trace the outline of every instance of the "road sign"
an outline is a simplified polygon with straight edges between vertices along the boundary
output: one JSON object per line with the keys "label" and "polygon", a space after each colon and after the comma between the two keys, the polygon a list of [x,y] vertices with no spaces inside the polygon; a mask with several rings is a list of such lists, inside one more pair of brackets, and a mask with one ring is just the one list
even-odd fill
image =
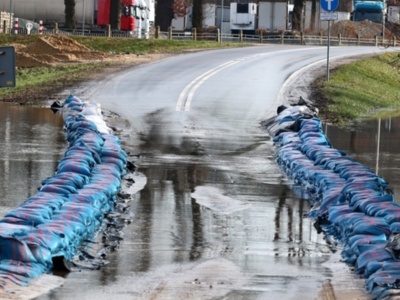
{"label": "road sign", "polygon": [[30,34],[32,27],[33,29],[33,24],[31,22],[27,22],[25,26],[27,30],[27,33]]}
{"label": "road sign", "polygon": [[8,46],[4,46],[6,47],[0,47],[0,88],[3,87],[15,87],[15,80],[16,77],[15,72],[15,51],[14,47]]}
{"label": "road sign", "polygon": [[336,10],[337,9],[339,4],[339,0],[320,0],[320,5],[323,10],[327,12],[331,12]]}
{"label": "road sign", "polygon": [[320,19],[321,21],[325,21],[338,20],[338,13],[336,12],[320,12]]}

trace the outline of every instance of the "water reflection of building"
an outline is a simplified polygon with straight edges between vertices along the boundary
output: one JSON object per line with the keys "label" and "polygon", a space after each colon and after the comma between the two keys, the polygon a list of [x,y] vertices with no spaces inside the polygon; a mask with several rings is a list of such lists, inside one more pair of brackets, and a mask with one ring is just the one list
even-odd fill
{"label": "water reflection of building", "polygon": [[29,108],[18,105],[8,104],[2,103],[0,107],[0,180],[1,184],[0,188],[1,200],[0,206],[8,208],[17,206],[30,196],[37,193],[37,188],[42,180],[47,177],[53,175],[59,160],[63,154],[66,144],[62,128],[62,118],[53,114],[50,109],[44,108]]}
{"label": "water reflection of building", "polygon": [[326,133],[335,148],[346,151],[348,155],[372,169],[385,179],[389,183],[395,194],[400,193],[400,155],[398,151],[400,147],[400,118],[390,118],[392,119],[373,120],[365,121],[350,129],[338,128],[334,126],[326,126]]}

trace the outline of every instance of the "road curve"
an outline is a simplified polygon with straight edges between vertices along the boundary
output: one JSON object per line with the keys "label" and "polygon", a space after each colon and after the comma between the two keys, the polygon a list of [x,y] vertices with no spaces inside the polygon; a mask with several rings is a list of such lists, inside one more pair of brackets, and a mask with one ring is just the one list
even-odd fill
{"label": "road curve", "polygon": [[[53,292],[57,299],[106,299],[111,295],[118,295],[120,299],[208,299],[214,298],[257,299],[368,299],[363,290],[363,281],[354,277],[322,237],[316,233],[311,222],[302,216],[309,210],[306,202],[300,201],[274,161],[274,149],[270,137],[260,126],[260,122],[275,114],[277,106],[287,101],[286,95],[299,75],[308,74],[310,65],[322,67],[326,63],[327,47],[295,46],[255,46],[236,49],[202,51],[174,56],[142,65],[109,77],[95,85],[95,89],[78,96],[85,100],[93,100],[129,121],[132,130],[122,133],[123,144],[129,152],[137,154],[138,171],[147,178],[147,184],[131,203],[135,219],[127,228],[123,245],[111,259],[111,263],[98,273],[84,274],[71,274],[63,287]],[[377,47],[330,47],[330,61],[348,56],[382,53]]]}

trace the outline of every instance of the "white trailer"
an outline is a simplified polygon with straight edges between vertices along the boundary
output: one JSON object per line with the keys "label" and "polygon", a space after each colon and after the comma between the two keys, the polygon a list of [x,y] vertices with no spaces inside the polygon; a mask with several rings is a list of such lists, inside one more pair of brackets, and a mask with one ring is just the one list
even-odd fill
{"label": "white trailer", "polygon": [[246,32],[255,32],[256,28],[257,18],[257,3],[230,3],[230,27],[233,32],[237,31],[242,30]]}
{"label": "white trailer", "polygon": [[[11,12],[14,13],[15,17],[36,21],[42,20],[46,24],[57,22],[62,25],[65,21],[65,5],[63,0],[38,0],[20,1],[16,0],[12,1],[8,0],[0,0],[0,11],[10,11],[10,3],[11,5]],[[78,25],[82,25],[83,21],[87,24],[95,24],[95,17],[97,13],[97,0],[76,0],[75,15]]]}
{"label": "white trailer", "polygon": [[207,3],[203,5],[203,28],[208,29],[217,27],[216,26],[216,18],[217,8],[216,4],[213,4]]}
{"label": "white trailer", "polygon": [[259,1],[258,24],[258,31],[267,31],[271,32],[284,31],[290,29],[290,17],[293,5],[289,5],[287,1]]}

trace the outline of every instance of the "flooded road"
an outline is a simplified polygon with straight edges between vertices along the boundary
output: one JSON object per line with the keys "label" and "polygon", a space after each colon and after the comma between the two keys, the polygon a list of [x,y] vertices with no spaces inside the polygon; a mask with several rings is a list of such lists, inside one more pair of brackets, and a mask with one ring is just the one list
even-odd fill
{"label": "flooded road", "polygon": [[[290,183],[282,174],[274,160],[275,149],[269,134],[258,124],[275,113],[282,85],[293,72],[324,59],[326,52],[320,47],[301,48],[277,46],[198,52],[169,58],[137,67],[100,82],[86,85],[75,94],[83,100],[93,100],[123,117],[112,126],[117,129],[125,150],[130,153],[137,166],[136,182],[146,184],[133,197],[130,203],[133,220],[124,230],[124,239],[118,250],[107,256],[108,264],[100,270],[53,274],[65,278],[63,285],[34,299],[40,300],[61,299],[298,299],[369,299],[364,290],[364,280],[355,277],[340,260],[340,249],[328,244],[305,215],[309,210],[308,203],[298,198]],[[5,208],[19,205],[45,177],[50,176],[65,148],[60,119],[54,116],[44,124],[44,118],[33,118],[44,111],[32,113],[32,108],[22,108],[30,112],[10,114],[1,119],[1,144],[6,150],[1,161],[5,173],[3,181]],[[397,121],[391,120],[389,128],[386,121],[363,124],[351,131],[341,130],[327,125],[326,130],[335,147],[344,150],[373,169],[378,161],[378,172],[397,190]],[[374,53],[377,49],[362,47],[337,47],[333,52],[338,57],[359,53]],[[23,157],[22,163],[12,169],[8,166]],[[19,188],[12,189],[15,194],[10,194],[10,186],[19,184]],[[30,136],[34,140],[33,144],[24,145]],[[10,133],[25,131],[25,137]],[[23,186],[28,175],[30,182]]]}
{"label": "flooded road", "polygon": [[[139,176],[147,177],[147,185],[131,200],[131,210],[135,216],[132,224],[126,226],[124,241],[119,249],[108,257],[109,264],[97,271],[83,271],[57,275],[65,278],[65,285],[34,299],[107,299],[114,296],[120,299],[181,299],[189,297],[193,299],[298,299],[315,299],[321,296],[321,289],[335,279],[336,267],[342,272],[348,268],[334,258],[333,251],[304,215],[309,209],[307,202],[297,199],[278,169],[273,159],[273,147],[263,129],[259,128],[256,143],[232,152],[222,148],[205,156],[199,155],[196,145],[184,148],[193,150],[186,152],[182,148],[154,149],[151,143],[155,136],[149,136],[137,153],[122,135],[126,149],[141,155],[137,161]],[[49,109],[33,108],[4,104],[0,104],[2,117],[0,126],[1,168],[1,213],[18,205],[30,195],[36,193],[36,188],[45,177],[51,176],[66,148],[60,116],[54,116]],[[377,120],[362,123],[352,130],[344,130],[331,126],[324,128],[336,149],[347,150],[348,154],[379,172],[390,184],[397,196],[399,189],[399,171],[398,136],[400,128],[400,119],[382,120],[379,128]],[[363,282],[350,276],[345,284],[351,291],[363,295]],[[202,144],[212,143],[212,137],[208,136]],[[231,143],[239,143],[237,138]]]}

